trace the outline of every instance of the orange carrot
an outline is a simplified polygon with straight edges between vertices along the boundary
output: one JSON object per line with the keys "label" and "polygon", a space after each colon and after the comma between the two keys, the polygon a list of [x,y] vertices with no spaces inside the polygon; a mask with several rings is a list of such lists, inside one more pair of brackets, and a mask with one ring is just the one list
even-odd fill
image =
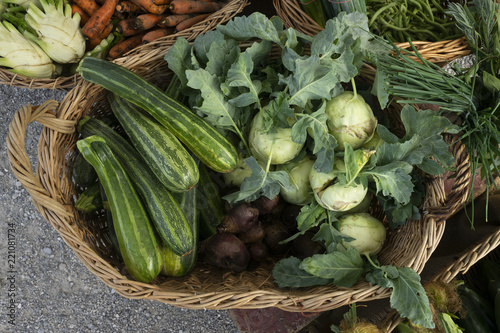
{"label": "orange carrot", "polygon": [[157,39],[171,34],[174,32],[174,28],[170,27],[169,28],[165,28],[155,29],[148,31],[142,38],[142,43],[145,44],[149,43]]}
{"label": "orange carrot", "polygon": [[171,0],[152,0],[154,4],[159,5],[168,5],[173,1]]}
{"label": "orange carrot", "polygon": [[98,45],[102,42],[101,41],[108,37],[111,32],[112,32],[114,28],[113,24],[109,23],[105,28],[101,34],[100,34],[96,37],[92,39],[87,39],[86,42],[86,50],[88,51],[92,50]]}
{"label": "orange carrot", "polygon": [[174,27],[181,22],[192,17],[198,15],[196,14],[172,14],[164,17],[164,19],[159,22],[158,25],[161,28],[170,27]]}
{"label": "orange carrot", "polygon": [[82,29],[83,34],[89,38],[94,38],[98,36],[110,22],[114,12],[119,0],[106,0],[105,4],[98,9],[91,17]]}
{"label": "orange carrot", "polygon": [[126,38],[125,38],[116,44],[112,47],[111,48],[108,53],[108,57],[112,59],[115,59],[134,49],[136,47],[142,44],[142,38],[145,33],[146,32],[142,32],[142,33],[137,35]]}
{"label": "orange carrot", "polygon": [[169,7],[172,13],[177,14],[199,13],[203,13],[214,12],[221,8],[221,4],[214,2],[207,2],[195,0],[173,0]]}
{"label": "orange carrot", "polygon": [[128,0],[123,0],[118,3],[115,9],[117,12],[124,13],[136,13],[141,11],[142,9],[143,8],[133,2]]}
{"label": "orange carrot", "polygon": [[205,13],[207,14],[203,14],[197,15],[191,18],[189,18],[183,21],[176,25],[176,30],[178,31],[182,31],[192,26],[197,23],[201,22],[202,21],[210,15],[210,13]]}
{"label": "orange carrot", "polygon": [[158,14],[146,13],[147,14],[142,14],[137,16],[135,19],[135,26],[134,24],[135,29],[143,31],[146,30],[150,29],[156,26],[166,15],[162,14]]}
{"label": "orange carrot", "polygon": [[74,3],[78,5],[81,9],[91,16],[95,11],[101,7],[94,1],[96,0],[73,0]]}
{"label": "orange carrot", "polygon": [[153,3],[153,0],[130,0],[140,6],[147,12],[155,14],[161,14],[165,12],[168,8],[168,5],[157,5]]}
{"label": "orange carrot", "polygon": [[116,26],[116,31],[126,37],[136,35],[138,34],[142,31],[135,28],[135,18],[131,18],[129,19],[125,19],[118,22]]}
{"label": "orange carrot", "polygon": [[89,20],[90,16],[89,14],[85,12],[82,8],[75,3],[72,3],[71,6],[72,12],[72,16],[77,13],[78,13],[81,19],[80,22],[80,27],[81,27]]}

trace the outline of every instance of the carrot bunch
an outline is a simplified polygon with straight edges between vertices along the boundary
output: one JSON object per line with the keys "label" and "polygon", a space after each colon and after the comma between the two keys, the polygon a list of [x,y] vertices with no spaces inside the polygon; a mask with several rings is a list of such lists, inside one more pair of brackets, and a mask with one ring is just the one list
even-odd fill
{"label": "carrot bunch", "polygon": [[87,51],[91,50],[112,33],[116,33],[122,38],[112,46],[108,53],[108,58],[115,59],[121,56],[142,44],[149,43],[157,39],[186,29],[204,20],[212,13],[223,7],[222,0],[70,0],[73,12],[80,14],[82,33],[87,37]]}

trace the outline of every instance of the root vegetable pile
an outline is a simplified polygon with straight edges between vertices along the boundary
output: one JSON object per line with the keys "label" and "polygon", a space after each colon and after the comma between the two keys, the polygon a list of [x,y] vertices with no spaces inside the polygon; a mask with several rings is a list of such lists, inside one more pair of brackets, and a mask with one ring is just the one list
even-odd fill
{"label": "root vegetable pile", "polygon": [[72,0],[72,14],[79,13],[82,18],[81,25],[82,31],[87,40],[87,51],[90,51],[114,32],[116,36],[113,46],[109,49],[108,58],[114,59],[122,56],[139,45],[149,43],[157,39],[186,29],[204,20],[212,13],[222,8],[224,4],[218,0],[211,1],[195,0]]}

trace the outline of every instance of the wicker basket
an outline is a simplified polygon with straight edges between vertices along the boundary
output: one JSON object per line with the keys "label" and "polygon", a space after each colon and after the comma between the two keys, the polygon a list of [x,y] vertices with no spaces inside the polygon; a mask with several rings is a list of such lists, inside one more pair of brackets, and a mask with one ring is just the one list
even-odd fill
{"label": "wicker basket", "polygon": [[[135,281],[129,278],[123,264],[114,259],[107,234],[105,221],[101,218],[83,215],[74,208],[74,199],[78,191],[71,179],[71,167],[78,135],[75,131],[75,123],[86,115],[100,117],[111,112],[103,88],[85,81],[79,81],[59,105],[53,101],[48,101],[38,107],[23,106],[16,114],[10,125],[7,143],[10,164],[15,175],[29,193],[36,207],[47,221],[60,233],[61,237],[90,271],[118,293],[128,298],[155,300],[188,309],[251,309],[273,307],[292,312],[317,312],[329,310],[356,302],[390,297],[390,290],[361,281],[351,288],[340,288],[331,285],[299,289],[278,288],[274,283],[271,272],[275,262],[271,260],[260,264],[257,268],[239,273],[232,273],[199,263],[189,275],[181,278],[160,277],[148,284]],[[446,218],[462,206],[465,201],[470,183],[470,167],[467,153],[460,141],[450,145],[450,150],[456,159],[456,176],[451,191],[445,192],[444,178],[426,176],[424,181],[427,191],[421,220],[408,221],[404,226],[388,232],[388,239],[379,257],[382,263],[411,267],[420,273],[442,237]],[[37,121],[45,126],[40,137],[37,169],[34,174],[24,146],[24,139],[28,124],[33,121]],[[164,84],[165,75],[158,81],[159,69],[165,64],[157,62],[141,67],[133,67],[134,71],[152,82]]]}
{"label": "wicker basket", "polygon": [[[190,41],[200,34],[213,29],[218,25],[227,21],[241,12],[249,4],[249,0],[227,0],[227,4],[222,8],[209,16],[204,20],[187,29],[159,39],[149,44],[143,45],[138,47],[121,57],[113,61],[119,64],[133,64],[138,61],[138,66],[154,59],[161,58],[178,37],[183,37]],[[80,79],[78,73],[68,77],[58,77],[54,79],[42,79],[32,78],[22,75],[13,73],[6,69],[0,67],[0,84],[10,85],[23,88],[38,89],[55,89],[64,91],[68,91],[75,86]]]}
{"label": "wicker basket", "polygon": [[[474,285],[478,284],[481,279],[479,270],[474,265],[485,257],[492,258],[498,261],[500,254],[500,216],[494,216],[495,221],[486,222],[481,220],[482,225],[476,225],[478,235],[471,234],[471,237],[467,239],[468,246],[460,246],[460,241],[457,242],[457,237],[464,238],[464,235],[459,236],[457,235],[469,231],[468,221],[463,221],[464,225],[454,226],[448,232],[448,236],[441,240],[441,245],[455,248],[453,254],[448,255],[441,259],[437,258],[432,264],[432,257],[428,264],[436,266],[430,273],[428,279],[430,281],[440,281],[448,283],[455,279],[462,279]],[[396,311],[393,311],[378,322],[379,327],[391,333],[402,320],[402,319]],[[479,203],[476,203],[476,209],[480,209],[485,203],[485,191],[482,196],[477,195]],[[467,213],[461,211],[456,215],[460,215],[460,219],[467,219]],[[447,224],[460,222],[454,218],[450,218]],[[500,194],[495,192],[497,196]],[[490,204],[495,205],[498,203]],[[436,265],[441,262],[442,264]]]}
{"label": "wicker basket", "polygon": [[[436,42],[416,41],[412,42],[422,56],[424,58],[432,62],[440,65],[444,65],[449,62],[467,55],[470,53],[466,39],[463,37],[458,39]],[[286,27],[291,27],[299,31],[308,35],[313,36],[323,29],[301,9],[299,2],[296,0],[272,0],[278,16],[282,19]],[[409,43],[396,43],[396,46],[406,49],[410,47]]]}

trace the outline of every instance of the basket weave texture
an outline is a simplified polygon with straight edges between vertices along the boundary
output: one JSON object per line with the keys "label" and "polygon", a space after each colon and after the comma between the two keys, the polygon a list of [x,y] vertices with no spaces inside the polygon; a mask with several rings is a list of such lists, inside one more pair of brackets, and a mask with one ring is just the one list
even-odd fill
{"label": "basket weave texture", "polygon": [[[443,65],[449,62],[467,55],[470,53],[466,39],[463,36],[462,38],[437,42],[417,41],[412,42],[423,58],[436,64]],[[273,4],[276,10],[277,14],[282,20],[286,27],[291,27],[301,32],[311,36],[315,35],[323,29],[301,9],[299,2],[296,0],[273,0]],[[396,46],[406,49],[410,47],[410,43],[396,43]]]}
{"label": "basket weave texture", "polygon": [[[85,116],[102,117],[111,112],[106,96],[107,92],[102,87],[82,80],[68,93],[60,104],[54,101],[48,101],[37,107],[24,106],[17,111],[10,125],[7,140],[8,156],[14,174],[30,194],[36,208],[49,223],[58,231],[64,241],[90,271],[118,293],[128,298],[154,300],[189,309],[251,309],[273,307],[292,312],[317,312],[330,310],[352,303],[390,297],[390,290],[361,281],[351,288],[340,288],[331,285],[298,289],[279,288],[273,283],[272,269],[276,261],[271,259],[260,264],[257,268],[239,273],[228,272],[199,262],[189,275],[179,278],[159,277],[150,283],[141,283],[133,280],[128,276],[123,264],[115,260],[108,237],[106,222],[102,217],[82,214],[74,208],[75,196],[81,191],[73,183],[71,173],[78,135],[75,131],[75,124]],[[442,237],[446,219],[465,202],[470,182],[470,167],[467,153],[460,141],[450,144],[450,150],[455,157],[457,173],[451,191],[445,192],[443,177],[425,176],[426,196],[421,219],[408,221],[404,226],[388,231],[387,241],[379,256],[381,263],[399,266],[408,266],[420,273]],[[39,139],[38,162],[34,173],[24,146],[24,139],[28,124],[33,121],[37,121],[45,126]],[[151,82],[165,86],[169,77],[158,69],[165,65],[163,61],[131,69]],[[452,143],[453,137],[446,137]]]}
{"label": "basket weave texture", "polygon": [[[218,25],[227,21],[241,12],[249,4],[249,0],[223,0],[227,3],[219,10],[215,12],[202,21],[185,30],[158,39],[151,43],[140,46],[129,52],[123,56],[112,61],[121,65],[134,65],[140,66],[154,59],[161,58],[175,41],[179,37],[183,37],[189,41],[193,40],[200,34],[213,29]],[[78,74],[66,77],[62,76],[52,79],[44,79],[32,78],[22,75],[13,73],[5,68],[0,68],[0,84],[32,89],[55,89],[63,91],[68,91],[74,87],[81,78]]]}
{"label": "basket weave texture", "polygon": [[[457,251],[453,261],[449,263],[436,274],[432,277],[430,281],[440,281],[445,283],[449,283],[455,279],[463,279],[475,286],[481,279],[479,274],[482,274],[476,265],[482,258],[488,258],[499,261],[500,255],[500,227],[495,227],[495,223],[491,228],[491,232],[481,239],[473,243],[463,251]],[[382,329],[387,332],[393,332],[398,324],[403,320],[396,311],[393,311],[377,324]],[[480,194],[475,194],[476,198]]]}

